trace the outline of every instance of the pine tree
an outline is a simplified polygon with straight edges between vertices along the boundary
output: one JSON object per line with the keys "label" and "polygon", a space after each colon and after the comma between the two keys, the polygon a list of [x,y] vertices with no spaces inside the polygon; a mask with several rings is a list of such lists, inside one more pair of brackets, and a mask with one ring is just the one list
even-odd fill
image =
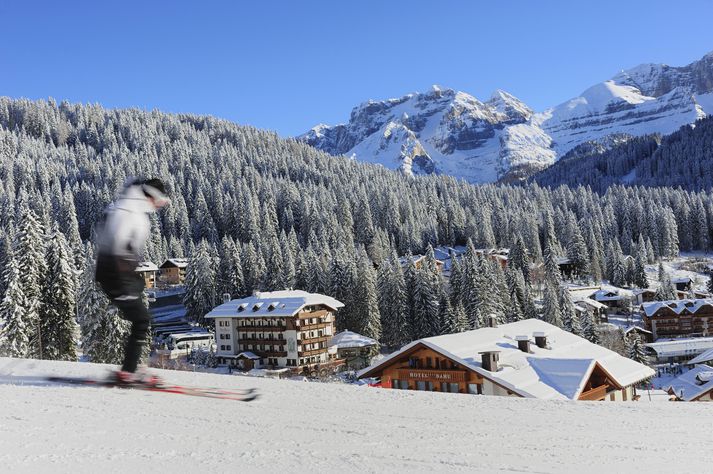
{"label": "pine tree", "polygon": [[441,276],[436,267],[433,249],[429,246],[426,255],[422,262],[421,267],[416,271],[413,292],[413,305],[414,317],[413,328],[415,332],[415,339],[429,337],[437,334],[439,329],[438,318],[439,320],[439,299],[442,292],[442,285]]}
{"label": "pine tree", "polygon": [[78,342],[78,327],[76,319],[76,302],[75,285],[76,279],[73,267],[74,256],[70,252],[63,235],[55,228],[49,242],[47,250],[47,271],[43,283],[42,291],[43,303],[40,317],[42,344],[42,356],[46,359],[76,361],[77,357],[76,347]]}
{"label": "pine tree", "polygon": [[6,290],[4,297],[0,305],[0,355],[20,358],[27,357],[30,350],[30,330],[27,326],[27,310],[28,304],[22,288],[19,264],[12,253],[8,259],[3,274]]}
{"label": "pine tree", "polygon": [[598,344],[600,341],[599,334],[595,323],[592,316],[589,312],[583,312],[581,320],[581,327],[582,329],[581,336],[593,343]]}
{"label": "pine tree", "polygon": [[380,265],[377,276],[377,287],[379,310],[382,320],[382,340],[389,348],[399,348],[411,341],[411,329],[409,324],[405,280],[398,258],[394,252],[390,261],[385,261]]}
{"label": "pine tree", "polygon": [[626,346],[628,357],[633,360],[640,363],[645,364],[647,363],[647,360],[643,345],[639,336],[635,331],[631,331],[626,338]]}
{"label": "pine tree", "polygon": [[559,301],[559,306],[562,317],[562,328],[576,335],[582,335],[582,329],[579,316],[569,294],[569,292],[565,287],[560,288]]}
{"label": "pine tree", "polygon": [[20,281],[25,297],[26,307],[24,313],[25,323],[30,339],[30,346],[29,357],[41,357],[42,352],[39,315],[41,311],[41,278],[46,272],[46,265],[45,260],[43,230],[33,211],[22,204],[19,210],[20,228],[16,236],[14,251],[20,274]]}
{"label": "pine tree", "polygon": [[215,285],[215,271],[206,241],[202,240],[194,253],[191,257],[186,272],[186,292],[183,301],[186,308],[186,317],[190,320],[202,325],[207,324],[204,318],[206,314],[212,310],[216,304]]}
{"label": "pine tree", "polygon": [[382,335],[382,328],[376,288],[376,277],[373,265],[370,259],[364,250],[360,248],[353,312],[354,331],[376,340],[380,340]]}
{"label": "pine tree", "polygon": [[677,299],[677,294],[676,289],[672,282],[668,273],[664,269],[662,262],[659,262],[658,275],[659,281],[659,285],[654,296],[657,301],[669,301]]}
{"label": "pine tree", "polygon": [[562,315],[560,309],[557,288],[551,284],[547,284],[544,289],[543,300],[542,317],[541,319],[557,327],[563,327]]}

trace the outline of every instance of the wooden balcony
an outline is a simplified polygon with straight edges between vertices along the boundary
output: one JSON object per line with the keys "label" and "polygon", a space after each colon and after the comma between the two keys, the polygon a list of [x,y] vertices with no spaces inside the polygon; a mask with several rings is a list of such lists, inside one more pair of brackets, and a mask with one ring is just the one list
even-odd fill
{"label": "wooden balcony", "polygon": [[597,401],[604,400],[606,396],[609,386],[605,384],[600,386],[581,393],[578,400],[587,401]]}
{"label": "wooden balcony", "polygon": [[305,351],[298,351],[299,357],[307,357],[315,355],[319,355],[322,354],[327,353],[328,348],[322,348],[320,349],[316,349]]}
{"label": "wooden balcony", "polygon": [[317,337],[301,339],[300,337],[297,342],[301,345],[310,344],[324,342],[328,342],[328,341],[332,336],[327,335],[325,336]]}
{"label": "wooden balcony", "polygon": [[332,327],[334,323],[332,322],[318,322],[320,323],[310,324],[299,324],[301,325],[295,327],[296,330],[301,331],[305,331],[323,329],[330,327]]}
{"label": "wooden balcony", "polygon": [[239,338],[239,344],[259,344],[266,345],[264,344],[273,345],[287,345],[287,341],[284,339],[270,339],[262,338],[264,339],[256,338]]}

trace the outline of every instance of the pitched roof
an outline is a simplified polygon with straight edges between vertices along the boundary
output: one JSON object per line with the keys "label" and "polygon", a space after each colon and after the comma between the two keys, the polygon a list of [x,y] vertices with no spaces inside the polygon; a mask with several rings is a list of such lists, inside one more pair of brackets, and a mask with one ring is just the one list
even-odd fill
{"label": "pitched roof", "polygon": [[[358,376],[363,377],[375,372],[418,344],[424,345],[465,366],[486,378],[524,397],[547,399],[577,399],[593,370],[598,366],[612,377],[614,382],[623,387],[653,376],[654,370],[538,319],[530,319],[502,325],[495,328],[487,328],[417,340],[383,359],[376,364],[359,372]],[[537,332],[544,332],[547,336],[547,349],[531,344],[531,353],[524,353],[518,347],[516,336],[532,336]],[[482,367],[480,352],[499,350],[499,371],[491,372]]]}
{"label": "pitched roof", "polygon": [[679,314],[685,310],[695,313],[702,308],[706,306],[713,307],[713,299],[684,299],[682,300],[677,300],[661,301],[642,303],[642,307],[646,315],[650,317],[662,308],[667,307],[677,314]]}
{"label": "pitched roof", "polygon": [[709,349],[713,348],[713,337],[696,337],[698,338],[675,339],[674,340],[660,341],[645,344],[645,346],[655,351],[659,357],[695,356]]}
{"label": "pitched roof", "polygon": [[158,267],[152,262],[139,262],[139,263],[135,271],[138,272],[154,271],[158,271]]}
{"label": "pitched roof", "polygon": [[258,317],[292,316],[296,314],[306,306],[317,305],[323,305],[335,311],[344,306],[341,302],[325,295],[314,293],[310,293],[300,290],[284,290],[269,292],[257,292],[252,296],[240,299],[232,300],[216,307],[204,317],[213,318],[219,317],[223,318]]}
{"label": "pitched roof", "polygon": [[687,364],[693,365],[711,361],[713,361],[713,348],[703,352],[694,358],[687,362]]}
{"label": "pitched roof", "polygon": [[346,330],[337,334],[331,338],[328,344],[328,347],[336,347],[339,349],[367,347],[377,345],[377,341],[371,338]]}
{"label": "pitched roof", "polygon": [[188,259],[186,258],[170,258],[172,259],[167,259],[161,266],[161,268],[172,267],[185,268],[188,264]]}
{"label": "pitched roof", "polygon": [[704,394],[709,391],[713,390],[713,368],[706,365],[697,365],[692,369],[671,381],[668,391],[685,401],[690,401]]}

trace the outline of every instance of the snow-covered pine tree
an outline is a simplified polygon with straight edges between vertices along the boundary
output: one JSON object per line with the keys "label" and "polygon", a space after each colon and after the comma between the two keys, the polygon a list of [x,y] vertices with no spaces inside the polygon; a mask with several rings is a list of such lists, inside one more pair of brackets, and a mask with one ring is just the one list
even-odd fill
{"label": "snow-covered pine tree", "polygon": [[391,260],[382,262],[378,270],[377,279],[377,290],[380,314],[382,319],[382,340],[388,348],[399,348],[411,341],[411,332],[408,316],[406,289],[403,271],[397,256],[393,252]]}
{"label": "snow-covered pine tree", "polygon": [[519,269],[522,273],[525,281],[529,281],[529,266],[526,248],[522,237],[520,233],[517,233],[514,238],[514,244],[510,251],[508,258],[508,268]]}
{"label": "snow-covered pine tree", "polygon": [[442,292],[442,278],[436,267],[436,265],[432,247],[429,245],[426,255],[416,272],[413,293],[413,302],[415,339],[429,337],[437,334],[439,329],[438,319],[439,317],[439,299]]}
{"label": "snow-covered pine tree", "polygon": [[41,309],[41,280],[46,271],[46,264],[45,259],[43,229],[34,212],[22,201],[18,210],[19,223],[20,227],[16,235],[14,253],[19,270],[20,282],[27,306],[24,313],[25,323],[30,339],[30,350],[27,356],[38,358],[42,353],[39,316]]}
{"label": "snow-covered pine tree", "polygon": [[63,234],[55,227],[52,231],[46,253],[47,272],[44,276],[42,290],[43,302],[40,315],[42,346],[42,357],[46,359],[76,361],[79,330],[76,318],[76,291],[75,287],[76,277],[73,266],[74,258],[68,247]]}
{"label": "snow-covered pine tree", "polygon": [[573,268],[573,272],[575,276],[580,277],[586,275],[589,271],[590,256],[580,229],[576,222],[574,214],[570,213],[568,223],[568,230],[570,237],[567,247],[567,256],[572,264]]}
{"label": "snow-covered pine tree", "polygon": [[672,282],[669,274],[665,270],[662,262],[659,262],[658,272],[659,284],[654,297],[658,301],[667,301],[676,300],[677,296],[676,289]]}
{"label": "snow-covered pine tree", "polygon": [[640,288],[648,288],[649,285],[645,266],[647,261],[645,244],[642,238],[640,237],[635,249],[631,282],[636,286]]}
{"label": "snow-covered pine tree", "polygon": [[576,335],[582,335],[582,329],[578,313],[570,297],[570,294],[567,288],[561,286],[559,297],[559,306],[562,318],[562,328]]}
{"label": "snow-covered pine tree", "polygon": [[551,284],[546,284],[543,294],[542,320],[558,327],[563,327],[563,324],[561,310],[559,306],[558,287]]}
{"label": "snow-covered pine tree", "polygon": [[593,319],[592,315],[588,312],[584,312],[580,320],[582,331],[580,335],[591,342],[597,344],[600,342],[599,334],[597,328],[597,326]]}
{"label": "snow-covered pine tree", "polygon": [[626,337],[625,340],[627,355],[630,359],[643,364],[647,364],[647,358],[645,352],[644,347],[639,336],[635,331],[631,331]]}
{"label": "snow-covered pine tree", "polygon": [[557,286],[559,286],[561,282],[561,274],[555,253],[554,247],[552,245],[549,240],[546,244],[543,256],[544,260],[545,276],[546,284]]}
{"label": "snow-covered pine tree", "polygon": [[525,297],[524,280],[521,270],[508,265],[505,274],[510,300],[510,305],[507,309],[506,314],[506,321],[509,322],[519,321],[525,318],[523,307]]}
{"label": "snow-covered pine tree", "polygon": [[215,292],[215,270],[206,240],[202,240],[191,257],[186,272],[186,292],[183,301],[186,308],[186,317],[190,320],[202,325],[207,324],[204,318],[206,314],[214,308],[217,302]]}
{"label": "snow-covered pine tree", "polygon": [[365,250],[361,247],[358,257],[357,276],[353,312],[354,331],[378,341],[381,339],[382,333],[381,316],[379,311],[378,298],[376,288],[376,276],[373,264],[370,259]]}
{"label": "snow-covered pine tree", "polygon": [[8,257],[2,276],[5,283],[6,291],[0,305],[0,355],[4,356],[22,358],[27,357],[30,350],[30,330],[27,326],[27,320],[26,313],[28,305],[23,291],[19,265],[12,252]]}
{"label": "snow-covered pine tree", "polygon": [[346,306],[337,313],[336,320],[337,330],[342,331],[346,329],[354,330],[356,326],[353,313],[355,293],[358,278],[356,265],[353,252],[343,248],[335,250],[330,263],[329,274],[329,289],[328,294],[340,301]]}

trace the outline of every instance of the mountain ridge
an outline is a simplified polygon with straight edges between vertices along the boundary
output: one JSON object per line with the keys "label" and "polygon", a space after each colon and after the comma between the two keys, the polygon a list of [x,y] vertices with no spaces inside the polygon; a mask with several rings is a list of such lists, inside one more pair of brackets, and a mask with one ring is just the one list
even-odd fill
{"label": "mountain ridge", "polygon": [[462,91],[434,86],[430,91],[407,94],[399,98],[364,102],[353,109],[348,122],[332,126],[320,124],[296,138],[332,155],[342,155],[400,170],[409,175],[434,173],[452,175],[473,183],[519,181],[549,167],[569,151],[584,142],[600,140],[610,135],[640,136],[653,133],[668,134],[713,113],[713,51],[688,65],[675,67],[664,64],[644,64],[619,72],[610,79],[589,87],[578,96],[538,113],[512,94],[498,89],[484,102]]}

